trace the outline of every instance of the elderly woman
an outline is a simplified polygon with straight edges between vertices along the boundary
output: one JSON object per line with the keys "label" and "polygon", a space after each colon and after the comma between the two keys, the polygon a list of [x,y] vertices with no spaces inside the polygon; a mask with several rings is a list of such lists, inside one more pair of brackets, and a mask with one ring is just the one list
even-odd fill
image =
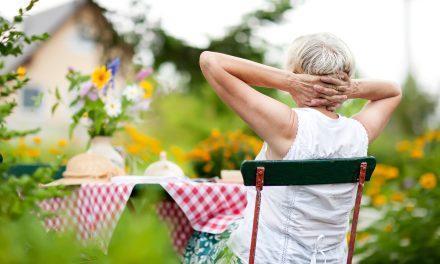
{"label": "elderly woman", "polygon": [[[200,64],[204,75],[220,98],[238,114],[265,143],[256,160],[289,160],[361,157],[367,155],[368,144],[377,138],[388,122],[392,113],[401,100],[401,89],[394,83],[383,81],[350,79],[354,71],[354,60],[348,47],[339,39],[333,35],[324,33],[304,36],[295,40],[290,49],[287,61],[287,70],[282,70],[232,56],[210,52],[203,52],[200,58]],[[256,263],[343,263],[346,259],[346,243],[345,239],[349,224],[349,214],[353,207],[355,192],[355,184],[273,187],[265,187],[262,199],[262,213],[260,217],[259,232],[256,254]],[[199,247],[193,240],[189,245],[189,249],[194,251],[186,253],[186,261],[192,263],[247,263],[249,252],[255,196],[254,189],[250,188],[247,195],[248,203],[242,219],[232,226],[230,230],[219,236],[213,236],[209,249]],[[258,86],[282,90],[291,94],[298,108],[292,108],[255,90],[251,86]],[[334,112],[346,99],[366,98],[368,102],[361,111],[352,117],[345,117]]]}

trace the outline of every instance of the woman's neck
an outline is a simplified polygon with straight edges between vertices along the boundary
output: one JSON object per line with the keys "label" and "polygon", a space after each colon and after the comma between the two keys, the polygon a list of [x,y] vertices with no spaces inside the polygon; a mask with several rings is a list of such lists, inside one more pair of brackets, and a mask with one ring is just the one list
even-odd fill
{"label": "woman's neck", "polygon": [[311,108],[316,110],[320,112],[330,118],[334,119],[338,119],[339,117],[339,116],[336,112],[327,110],[325,107],[308,107],[306,108]]}

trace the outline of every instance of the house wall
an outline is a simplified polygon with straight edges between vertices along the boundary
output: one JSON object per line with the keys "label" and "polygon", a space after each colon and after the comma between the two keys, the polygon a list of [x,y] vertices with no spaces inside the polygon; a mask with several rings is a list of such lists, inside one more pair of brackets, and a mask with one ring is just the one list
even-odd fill
{"label": "house wall", "polygon": [[[24,65],[27,69],[27,75],[31,80],[28,87],[35,87],[45,94],[40,107],[32,109],[23,105],[24,93],[27,91],[20,91],[17,96],[18,105],[14,113],[8,118],[8,127],[15,129],[28,129],[37,127],[41,127],[40,135],[46,139],[68,138],[68,128],[72,111],[67,108],[68,100],[64,100],[65,104],[59,106],[55,115],[51,115],[51,108],[55,101],[54,91],[55,87],[59,87],[62,97],[67,98],[67,91],[68,83],[65,78],[69,66],[79,70],[84,73],[93,71],[94,68],[99,65],[102,57],[102,48],[90,38],[90,40],[81,33],[81,29],[100,30],[93,24],[95,12],[88,6],[84,6],[64,22],[57,31],[54,32],[48,40],[44,42],[32,56]],[[75,133],[74,139],[78,144],[83,145],[87,142],[86,130],[79,128]]]}

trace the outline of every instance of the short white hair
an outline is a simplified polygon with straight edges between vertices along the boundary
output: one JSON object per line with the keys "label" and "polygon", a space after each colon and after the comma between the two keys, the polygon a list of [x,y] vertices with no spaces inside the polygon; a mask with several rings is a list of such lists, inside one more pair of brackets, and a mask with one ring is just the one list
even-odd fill
{"label": "short white hair", "polygon": [[315,75],[327,75],[345,72],[350,77],[353,75],[355,66],[353,55],[347,45],[340,38],[328,33],[319,33],[315,34],[305,35],[294,40],[289,49],[286,65],[287,69],[295,73],[303,73]]}

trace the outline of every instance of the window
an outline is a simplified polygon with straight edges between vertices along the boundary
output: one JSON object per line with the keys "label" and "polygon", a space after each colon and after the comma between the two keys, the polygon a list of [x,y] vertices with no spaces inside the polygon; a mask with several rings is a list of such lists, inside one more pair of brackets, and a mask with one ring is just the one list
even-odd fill
{"label": "window", "polygon": [[78,23],[75,27],[75,28],[69,40],[69,44],[71,48],[72,49],[76,52],[80,53],[84,53],[93,52],[95,48],[95,43],[93,35],[92,28],[91,27],[84,24]]}
{"label": "window", "polygon": [[35,110],[39,108],[40,106],[40,99],[42,95],[41,91],[42,90],[37,87],[26,87],[22,89],[22,104],[25,109],[30,110]]}

